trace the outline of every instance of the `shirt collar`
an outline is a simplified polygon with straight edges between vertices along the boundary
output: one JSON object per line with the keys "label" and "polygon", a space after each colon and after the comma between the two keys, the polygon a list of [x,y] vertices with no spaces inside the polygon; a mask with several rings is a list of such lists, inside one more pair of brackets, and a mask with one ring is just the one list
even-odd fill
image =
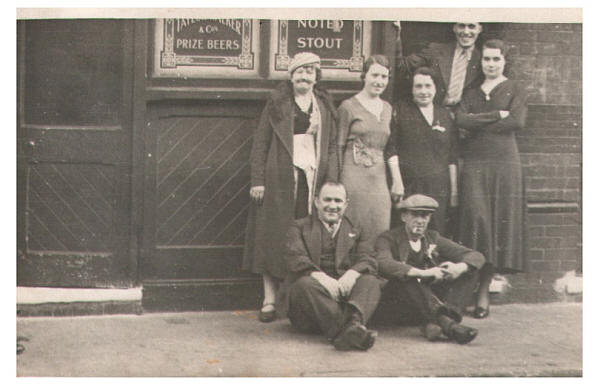
{"label": "shirt collar", "polygon": [[472,45],[468,48],[463,48],[457,41],[454,56],[457,57],[463,50],[465,51],[467,55],[467,59],[470,60],[472,55],[472,53],[475,47],[476,46]]}
{"label": "shirt collar", "polygon": [[[336,223],[330,226],[330,225],[320,218],[319,219],[319,220],[323,225],[328,232],[329,230],[331,235],[331,237],[335,237],[339,229],[341,223],[341,219]],[[333,230],[331,232],[329,228],[333,228]]]}

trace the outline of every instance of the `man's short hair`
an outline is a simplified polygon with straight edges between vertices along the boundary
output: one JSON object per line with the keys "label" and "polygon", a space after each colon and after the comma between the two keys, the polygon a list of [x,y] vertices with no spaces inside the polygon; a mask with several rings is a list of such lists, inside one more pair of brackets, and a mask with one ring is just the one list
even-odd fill
{"label": "man's short hair", "polygon": [[325,181],[327,182],[323,183],[319,189],[319,190],[315,197],[320,197],[321,192],[325,186],[337,187],[341,187],[344,191],[346,196],[346,200],[348,200],[348,193],[343,183],[334,181]]}

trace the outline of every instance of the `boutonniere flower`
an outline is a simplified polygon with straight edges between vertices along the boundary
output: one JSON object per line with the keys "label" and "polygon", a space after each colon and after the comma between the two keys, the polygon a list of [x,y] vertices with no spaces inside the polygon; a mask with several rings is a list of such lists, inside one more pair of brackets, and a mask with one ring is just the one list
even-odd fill
{"label": "boutonniere flower", "polygon": [[357,235],[356,233],[350,232],[348,236],[351,238],[355,238]]}
{"label": "boutonniere flower", "polygon": [[437,122],[432,126],[432,130],[435,130],[441,132],[445,132],[446,130],[446,128],[440,125],[439,121],[435,121]]}
{"label": "boutonniere flower", "polygon": [[436,249],[437,245],[435,244],[430,244],[426,252],[428,257],[431,259],[433,259],[436,255],[437,257],[437,253]]}

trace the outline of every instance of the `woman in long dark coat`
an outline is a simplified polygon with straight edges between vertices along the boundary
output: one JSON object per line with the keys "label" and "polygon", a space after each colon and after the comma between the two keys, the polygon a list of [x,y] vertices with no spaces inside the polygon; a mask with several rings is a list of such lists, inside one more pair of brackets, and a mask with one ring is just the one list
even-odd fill
{"label": "woman in long dark coat", "polygon": [[[458,134],[451,116],[447,110],[433,102],[436,94],[436,87],[434,81],[434,73],[429,67],[422,67],[417,69],[413,75],[412,91],[413,101],[399,101],[395,107],[391,127],[394,146],[397,152],[406,197],[415,194],[423,194],[434,198],[440,206],[433,215],[431,228],[446,236],[445,231],[446,214],[448,205],[453,207],[458,204],[457,185]],[[394,218],[394,226],[401,224],[398,216]]]}
{"label": "woman in long dark coat", "polygon": [[289,68],[290,80],[280,84],[271,94],[262,113],[254,138],[251,154],[251,185],[250,194],[252,201],[249,213],[243,262],[243,268],[263,275],[264,299],[259,318],[264,323],[275,319],[275,302],[278,284],[285,276],[285,267],[283,255],[285,235],[293,220],[307,216],[310,212],[314,193],[325,180],[329,172],[331,180],[337,180],[336,133],[335,108],[326,92],[315,85],[320,78],[319,57],[305,51],[294,56]]}
{"label": "woman in long dark coat", "polygon": [[507,79],[504,74],[506,47],[501,40],[491,40],[484,43],[482,53],[482,69],[486,78],[480,87],[468,90],[463,96],[457,115],[456,123],[465,136],[461,143],[461,151],[464,162],[460,185],[459,241],[466,246],[478,250],[486,256],[488,264],[482,269],[477,304],[473,317],[482,318],[489,315],[489,288],[495,267],[505,270],[524,270],[526,253],[524,245],[525,216],[524,207],[525,201],[520,158],[514,133],[524,127],[527,113],[526,92],[517,82]]}

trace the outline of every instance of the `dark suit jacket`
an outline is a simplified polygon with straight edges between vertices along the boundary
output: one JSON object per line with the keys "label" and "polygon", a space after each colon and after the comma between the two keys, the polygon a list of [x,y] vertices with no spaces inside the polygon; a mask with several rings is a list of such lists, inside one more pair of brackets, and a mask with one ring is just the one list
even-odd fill
{"label": "dark suit jacket", "polygon": [[[434,102],[441,106],[446,95],[450,80],[456,42],[448,43],[431,43],[421,52],[404,57],[399,60],[398,67],[398,87],[399,96],[405,98],[412,99],[412,75],[417,68],[424,66],[430,67],[435,72],[436,94]],[[480,85],[484,78],[481,68],[481,53],[478,48],[474,48],[468,65],[463,92],[467,89]]]}
{"label": "dark suit jacket", "polygon": [[375,246],[379,274],[386,279],[398,278],[405,279],[408,271],[413,267],[426,269],[426,259],[431,255],[433,264],[438,265],[447,260],[455,263],[463,262],[476,269],[480,269],[485,262],[484,256],[480,253],[465,247],[441,236],[438,232],[428,229],[421,241],[421,251],[416,253],[411,249],[405,227],[399,226],[380,235],[376,241]]}
{"label": "dark suit jacket", "polygon": [[[320,262],[322,244],[321,239],[321,224],[316,213],[305,218],[296,220],[287,232],[285,258],[288,270],[288,274],[279,293],[277,307],[279,313],[285,318],[288,308],[288,289],[291,284],[300,277],[306,276],[315,271],[321,271]],[[336,241],[335,260],[336,271],[341,277],[348,269],[352,269],[363,274],[375,274],[377,270],[377,264],[374,257],[373,240],[364,236],[360,226],[351,222],[349,218],[344,216],[338,230]]]}

